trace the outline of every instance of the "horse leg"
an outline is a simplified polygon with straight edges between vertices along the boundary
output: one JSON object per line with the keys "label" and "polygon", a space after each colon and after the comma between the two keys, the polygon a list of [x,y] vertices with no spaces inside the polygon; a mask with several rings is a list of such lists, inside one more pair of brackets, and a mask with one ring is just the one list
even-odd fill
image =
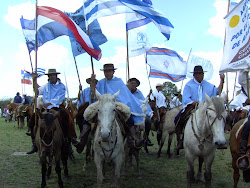
{"label": "horse leg", "polygon": [[86,149],[85,162],[84,161],[83,171],[86,171],[88,162],[89,161],[91,160],[91,140],[92,139],[88,138]]}
{"label": "horse leg", "polygon": [[204,157],[205,166],[205,170],[204,177],[206,182],[205,186],[206,188],[210,188],[211,186],[211,178],[212,180],[211,168],[214,158],[214,154],[216,153],[212,152],[210,155],[205,158]]}
{"label": "horse leg", "polygon": [[69,177],[68,172],[68,162],[67,164],[68,158],[68,154],[66,152],[62,152],[61,155],[61,159],[63,164],[64,172],[64,177],[68,178]]}
{"label": "horse leg", "polygon": [[118,156],[117,155],[113,161],[113,186],[115,187],[119,187],[120,181],[120,172],[122,163],[122,159],[123,155],[121,152]]}
{"label": "horse leg", "polygon": [[52,164],[52,156],[50,156],[49,159],[48,168],[46,176],[48,180],[51,174]]}
{"label": "horse leg", "polygon": [[141,173],[140,170],[140,155],[139,150],[136,149],[134,153],[135,158],[137,166],[137,175],[138,179],[142,179]]}
{"label": "horse leg", "polygon": [[46,170],[47,172],[46,163],[46,159],[45,161],[41,161],[42,163],[42,179],[41,188],[45,188],[46,184]]}
{"label": "horse leg", "polygon": [[172,155],[170,149],[171,149],[171,145],[174,134],[175,133],[170,133],[169,136],[168,142],[167,155],[169,159]]}
{"label": "horse leg", "polygon": [[56,164],[55,170],[58,176],[58,184],[60,188],[61,188],[65,187],[63,186],[63,182],[61,177],[61,173],[60,160],[58,160],[57,159]]}
{"label": "horse leg", "polygon": [[21,117],[20,115],[20,119],[21,127],[19,128],[23,129],[24,125],[24,117]]}
{"label": "horse leg", "polygon": [[194,174],[194,159],[195,159],[191,153],[190,154],[189,150],[185,150],[186,154],[185,155],[187,163],[187,168],[188,168],[186,176],[187,178],[187,188],[190,188],[192,183],[196,182],[195,181]]}
{"label": "horse leg", "polygon": [[100,156],[96,153],[93,155],[95,155],[94,160],[96,165],[97,171],[97,187],[101,187],[102,186],[103,178],[104,180],[103,171],[103,161]]}
{"label": "horse leg", "polygon": [[232,166],[234,171],[233,175],[234,183],[234,188],[237,188],[237,186],[239,179],[240,176],[239,169],[236,164],[237,158],[238,158],[238,154],[236,153],[237,154],[233,154],[232,157]]}
{"label": "horse leg", "polygon": [[203,157],[199,156],[198,160],[199,158],[199,163],[198,161],[199,165],[197,175],[196,182],[201,182],[202,180],[202,166],[204,161]]}

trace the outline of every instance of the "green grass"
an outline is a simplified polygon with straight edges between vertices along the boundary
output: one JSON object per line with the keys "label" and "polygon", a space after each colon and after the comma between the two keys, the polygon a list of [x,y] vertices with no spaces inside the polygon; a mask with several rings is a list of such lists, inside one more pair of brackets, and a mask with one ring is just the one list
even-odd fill
{"label": "green grass", "polygon": [[[25,134],[27,130],[27,126],[23,129],[18,129],[14,126],[14,122],[6,123],[3,118],[0,118],[0,188],[24,188],[31,187],[33,188],[40,187],[41,179],[41,167],[39,163],[39,158],[37,153],[31,155],[19,156],[11,155],[15,152],[25,152],[31,150],[31,138]],[[141,153],[141,171],[143,179],[138,181],[134,168],[129,168],[127,171],[127,177],[121,180],[121,187],[131,188],[135,187],[164,188],[170,188],[175,187],[182,188],[186,187],[186,163],[183,149],[181,152],[181,157],[177,158],[174,157],[170,159],[166,157],[167,142],[165,143],[162,155],[160,159],[156,158],[157,148],[155,139],[151,137],[155,145],[153,147],[149,147],[150,153],[148,156],[142,148]],[[65,187],[79,188],[82,187],[96,187],[96,169],[93,160],[88,166],[87,172],[82,170],[85,156],[85,153],[79,154],[75,152],[76,163],[73,163],[70,159],[68,162],[70,179],[63,178]],[[231,155],[228,147],[228,149],[223,152],[217,149],[214,163],[212,167],[212,187],[217,188],[217,187],[224,188],[233,187],[233,171],[231,165]],[[47,182],[47,187],[50,188],[58,187],[57,182],[57,176],[53,167],[51,177]],[[104,187],[110,187],[112,182],[111,175],[111,167],[106,163],[106,178],[104,182]],[[242,181],[242,172],[238,186],[240,188],[248,188],[250,185]],[[204,187],[205,183],[200,183],[193,186],[195,188]],[[194,166],[197,173],[197,159]],[[174,153],[174,146],[172,146],[171,152]],[[135,168],[135,161],[133,161],[133,165]],[[229,139],[229,135],[227,134],[227,140]],[[171,144],[174,145],[175,141]]]}

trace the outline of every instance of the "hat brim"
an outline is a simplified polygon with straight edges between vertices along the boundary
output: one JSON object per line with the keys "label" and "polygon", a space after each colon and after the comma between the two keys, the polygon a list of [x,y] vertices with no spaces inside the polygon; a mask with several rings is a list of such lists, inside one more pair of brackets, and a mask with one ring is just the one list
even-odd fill
{"label": "hat brim", "polygon": [[192,73],[204,73],[208,71],[203,71],[201,72],[189,72]]}
{"label": "hat brim", "polygon": [[[91,78],[87,78],[89,79],[86,79],[86,81],[89,85],[91,82]],[[96,78],[95,80],[96,84],[98,81]]]}
{"label": "hat brim", "polygon": [[116,70],[118,68],[113,68],[115,69],[100,69],[101,71],[110,70]]}
{"label": "hat brim", "polygon": [[62,74],[58,72],[53,72],[51,73],[45,73],[45,75],[56,74]]}

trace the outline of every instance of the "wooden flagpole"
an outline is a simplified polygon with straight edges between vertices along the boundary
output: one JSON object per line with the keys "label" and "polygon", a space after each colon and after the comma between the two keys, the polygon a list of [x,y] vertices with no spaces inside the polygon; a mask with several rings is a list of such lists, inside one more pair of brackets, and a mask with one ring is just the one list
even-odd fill
{"label": "wooden flagpole", "polygon": [[126,29],[126,38],[127,52],[127,68],[126,81],[130,79],[129,63],[129,51],[128,47],[129,49],[128,44],[128,32]]}
{"label": "wooden flagpole", "polygon": [[147,74],[149,84],[150,88],[150,90],[152,90],[151,83],[150,84],[149,74],[146,62],[146,53],[144,53],[145,63]]}
{"label": "wooden flagpole", "polygon": [[[81,82],[80,79],[77,65],[76,60],[74,55],[73,55],[76,69],[79,82],[80,87],[81,86]],[[84,92],[80,91],[82,95],[83,101],[83,103],[85,103],[85,99],[84,98],[83,93]]]}
{"label": "wooden flagpole", "polygon": [[[35,83],[37,83],[37,22],[38,24],[37,17],[37,10],[38,0],[36,0],[36,8],[35,23],[35,30],[36,28],[35,37],[35,72],[34,70],[35,74],[35,77],[33,81],[35,81]],[[38,96],[37,91],[37,84],[36,84],[34,90],[35,88],[35,97],[34,101],[35,105],[34,107],[35,111],[35,128],[37,125],[37,94]]]}

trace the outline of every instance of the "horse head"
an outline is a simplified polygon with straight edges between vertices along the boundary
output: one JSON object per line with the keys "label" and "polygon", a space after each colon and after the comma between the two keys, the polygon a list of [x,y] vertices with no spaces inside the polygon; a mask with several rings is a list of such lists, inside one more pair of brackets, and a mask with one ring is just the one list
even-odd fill
{"label": "horse head", "polygon": [[96,95],[99,102],[98,109],[98,113],[97,111],[98,117],[98,122],[99,122],[101,138],[103,142],[108,142],[112,131],[115,119],[116,108],[116,104],[115,102],[120,92],[121,91],[119,91],[113,95],[107,94],[101,95],[96,89]]}
{"label": "horse head", "polygon": [[55,119],[59,116],[59,113],[54,111],[46,111],[42,112],[38,111],[39,120],[38,121],[38,134],[37,134],[40,144],[40,153],[41,157],[43,156],[47,156],[52,155],[53,145],[54,133],[56,129],[56,123]]}
{"label": "horse head", "polygon": [[154,100],[151,100],[149,97],[149,102],[148,102],[153,112],[153,114],[152,119],[151,117],[152,122],[156,122],[160,121],[160,116],[159,111],[156,104],[156,99],[154,96]]}
{"label": "horse head", "polygon": [[221,97],[214,97],[210,98],[206,93],[204,102],[201,103],[201,107],[199,104],[199,109],[200,107],[202,108],[201,113],[205,115],[205,118],[200,118],[200,122],[198,123],[204,123],[205,127],[204,131],[208,134],[212,132],[213,138],[213,143],[217,146],[222,146],[226,144],[225,134],[224,133],[225,121],[227,114],[226,110],[225,109],[224,100],[226,96],[224,92]]}

